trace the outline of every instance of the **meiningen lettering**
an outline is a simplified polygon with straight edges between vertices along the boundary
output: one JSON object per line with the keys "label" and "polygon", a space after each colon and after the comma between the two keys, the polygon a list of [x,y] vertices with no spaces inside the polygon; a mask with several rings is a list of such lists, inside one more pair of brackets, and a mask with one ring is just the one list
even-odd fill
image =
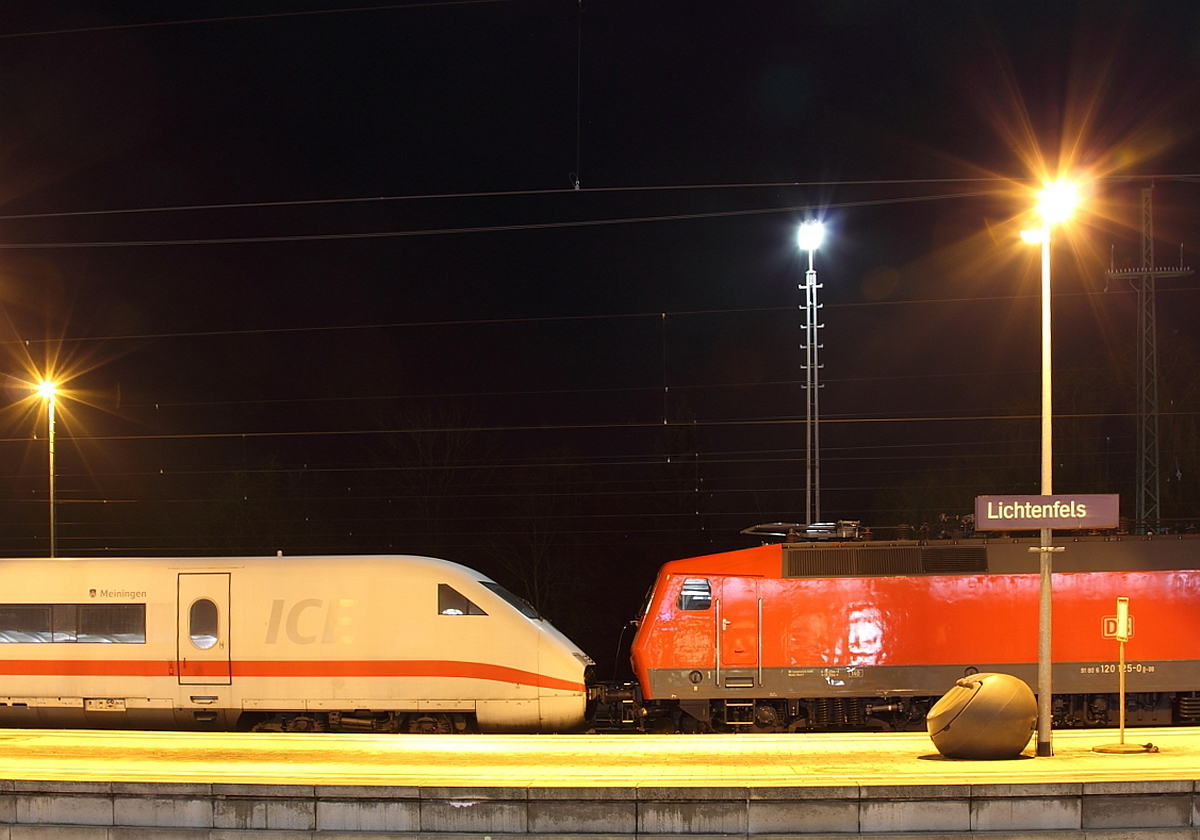
{"label": "meiningen lettering", "polygon": [[147,596],[147,592],[142,590],[123,590],[99,589],[95,591],[95,597],[113,599],[145,599]]}

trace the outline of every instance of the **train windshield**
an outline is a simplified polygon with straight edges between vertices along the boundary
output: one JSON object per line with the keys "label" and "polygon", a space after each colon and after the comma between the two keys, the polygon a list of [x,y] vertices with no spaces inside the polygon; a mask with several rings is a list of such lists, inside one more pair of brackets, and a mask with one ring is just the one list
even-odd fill
{"label": "train windshield", "polygon": [[535,608],[525,600],[513,594],[503,587],[496,583],[488,581],[479,581],[483,586],[490,590],[511,605],[528,618],[537,620],[541,620],[542,618]]}

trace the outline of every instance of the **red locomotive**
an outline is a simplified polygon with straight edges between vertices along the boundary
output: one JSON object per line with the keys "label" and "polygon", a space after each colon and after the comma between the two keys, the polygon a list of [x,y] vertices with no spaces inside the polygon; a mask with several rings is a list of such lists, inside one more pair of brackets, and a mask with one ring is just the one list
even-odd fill
{"label": "red locomotive", "polygon": [[[774,731],[920,728],[930,706],[962,676],[978,672],[1007,672],[1036,687],[1039,576],[1033,538],[928,541],[846,541],[773,544],[671,562],[662,567],[650,594],[630,651],[636,685],[601,691],[600,715],[649,731]],[[1200,538],[1193,536],[1120,537],[1092,536],[1060,539],[1066,550],[1054,556],[1052,675],[1054,726],[1116,726],[1118,713],[1117,643],[1112,637],[1116,597],[1129,597],[1134,632],[1126,647],[1127,719],[1130,725],[1200,723]]]}

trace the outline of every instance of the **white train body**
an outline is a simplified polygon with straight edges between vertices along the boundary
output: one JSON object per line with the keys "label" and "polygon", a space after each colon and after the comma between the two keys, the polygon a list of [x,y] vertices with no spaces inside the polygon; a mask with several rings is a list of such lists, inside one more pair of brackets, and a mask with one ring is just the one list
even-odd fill
{"label": "white train body", "polygon": [[584,724],[586,655],[564,635],[485,575],[449,561],[409,556],[68,559],[0,559],[0,726],[379,731],[451,731],[477,727],[480,732],[567,732]]}

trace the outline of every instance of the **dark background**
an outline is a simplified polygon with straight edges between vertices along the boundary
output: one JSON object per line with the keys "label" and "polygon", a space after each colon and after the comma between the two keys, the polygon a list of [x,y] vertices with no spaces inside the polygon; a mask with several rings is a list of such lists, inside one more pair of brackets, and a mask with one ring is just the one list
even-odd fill
{"label": "dark background", "polygon": [[[1038,492],[1038,251],[1018,240],[1041,181],[1071,171],[1093,180],[1086,206],[1054,235],[1056,491],[1118,493],[1131,516],[1135,489],[1137,307],[1127,281],[1106,278],[1108,268],[1140,265],[1141,190],[1152,184],[1157,263],[1195,263],[1200,6],[1182,2],[685,2],[530,0],[363,5],[242,1],[186,4],[50,2],[0,8],[0,301],[6,387],[0,430],[0,555],[47,552],[46,410],[25,385],[47,370],[66,382],[56,425],[59,554],[432,553],[477,567],[528,598],[609,668],[620,631],[664,560],[752,544],[741,528],[803,517],[804,427],[800,220],[823,217],[830,233],[815,257],[822,305],[821,482],[823,517],[856,519],[882,530],[969,513],[975,494]],[[1163,528],[1185,527],[1197,513],[1198,296],[1190,276],[1158,282]]]}

